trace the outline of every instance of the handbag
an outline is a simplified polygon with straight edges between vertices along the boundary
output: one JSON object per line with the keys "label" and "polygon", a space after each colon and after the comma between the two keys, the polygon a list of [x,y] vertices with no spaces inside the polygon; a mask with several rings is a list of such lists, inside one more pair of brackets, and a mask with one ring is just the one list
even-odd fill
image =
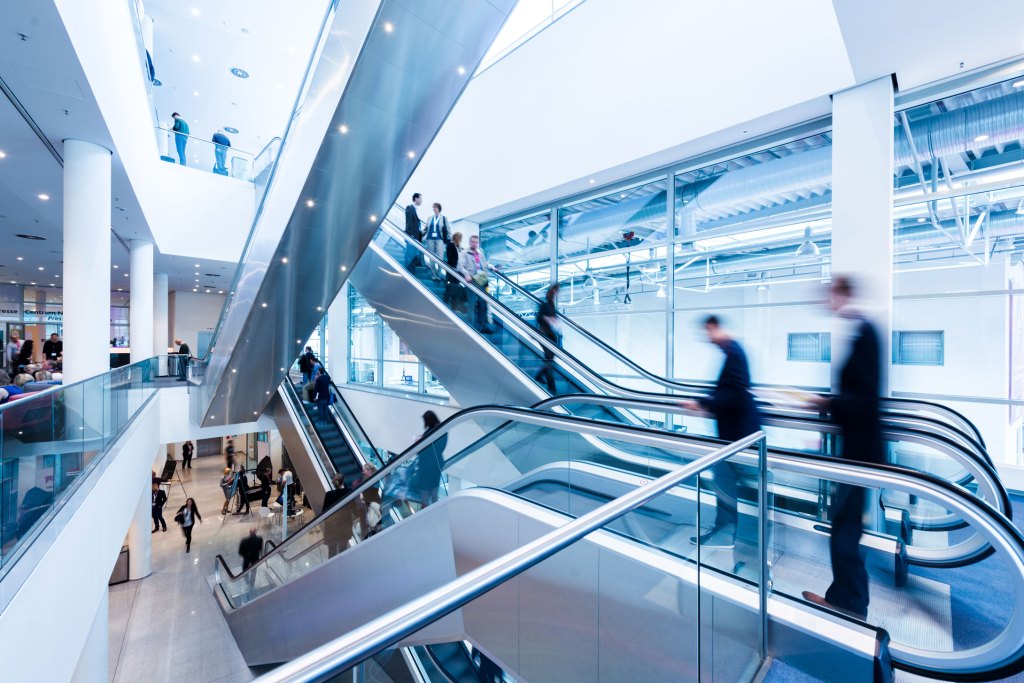
{"label": "handbag", "polygon": [[174,521],[180,525],[183,525],[184,521],[184,514],[183,512],[179,512],[174,516]]}
{"label": "handbag", "polygon": [[487,273],[483,271],[479,271],[473,275],[473,280],[478,287],[484,288],[488,285],[489,281],[489,277]]}

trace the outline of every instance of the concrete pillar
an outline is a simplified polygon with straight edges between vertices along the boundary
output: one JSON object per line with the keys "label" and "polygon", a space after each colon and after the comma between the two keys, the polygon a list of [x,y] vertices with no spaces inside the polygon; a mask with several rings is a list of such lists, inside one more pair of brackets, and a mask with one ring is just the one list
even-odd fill
{"label": "concrete pillar", "polygon": [[[882,347],[883,371],[882,394],[887,395],[892,322],[893,265],[893,196],[894,96],[891,78],[884,77],[836,94],[833,99],[832,192],[833,221],[832,236],[832,275],[851,275],[858,288],[858,305],[878,326]],[[843,362],[834,345],[832,355],[834,365]],[[834,344],[838,344],[837,335],[833,335]]]}
{"label": "concrete pillar", "polygon": [[64,278],[63,283],[64,383],[68,384],[106,372],[109,368],[109,335],[111,255],[111,154],[109,150],[93,143],[69,139],[64,141],[63,212],[63,260]]}
{"label": "concrete pillar", "polygon": [[[109,680],[108,664],[109,646],[109,591],[104,590],[93,622],[71,679],[71,683],[92,683]],[[69,609],[76,609],[76,605],[69,605]]]}
{"label": "concrete pillar", "polygon": [[158,273],[154,275],[153,288],[153,355],[166,354],[170,343],[168,321],[168,275],[164,273]]}
{"label": "concrete pillar", "polygon": [[346,283],[330,306],[327,313],[327,345],[328,352],[325,361],[328,371],[337,385],[348,381],[349,374],[348,367],[348,354],[349,350],[348,337],[348,299],[349,285]]}
{"label": "concrete pillar", "polygon": [[139,499],[128,533],[129,561],[128,573],[130,581],[144,578],[152,573],[152,555],[151,551],[152,539],[152,491],[150,482],[147,478],[146,484]]}
{"label": "concrete pillar", "polygon": [[131,352],[131,362],[136,363],[151,357],[154,344],[154,285],[153,264],[154,246],[152,242],[141,240],[131,240],[130,245],[131,250],[130,261],[130,309],[129,313]]}

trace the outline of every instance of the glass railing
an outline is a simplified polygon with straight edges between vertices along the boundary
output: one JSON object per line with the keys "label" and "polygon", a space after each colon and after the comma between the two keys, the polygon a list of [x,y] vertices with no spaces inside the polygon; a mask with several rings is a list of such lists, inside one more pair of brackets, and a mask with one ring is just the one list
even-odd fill
{"label": "glass railing", "polygon": [[[594,467],[607,462],[625,463],[608,455],[607,451],[626,453],[631,477],[652,477],[663,473],[668,462],[672,467],[717,449],[718,445],[642,428],[602,423],[576,417],[552,415],[518,408],[477,408],[463,411],[407,450],[311,526],[298,533],[243,575],[233,576],[222,558],[218,564],[220,586],[230,605],[236,608],[302,575],[336,555],[458,491],[484,487],[522,495],[523,478],[539,471],[560,482],[553,494],[537,502],[568,514],[577,514],[594,503],[590,483]],[[572,478],[578,475],[587,487],[578,491]],[[493,440],[480,440],[501,426],[501,431]]]}
{"label": "glass railing", "polygon": [[[159,148],[163,150],[166,141],[166,155],[160,157],[165,161],[249,182],[254,180],[253,170],[254,154],[197,137],[174,132],[168,128],[158,127],[155,132],[158,137]],[[159,140],[162,136],[165,141]]]}
{"label": "glass railing", "polygon": [[108,450],[154,394],[166,363],[166,357],[157,357],[119,368],[77,383],[55,387],[46,391],[13,396],[0,406],[0,493],[0,577],[15,563],[53,516],[72,496],[82,481],[102,462]]}

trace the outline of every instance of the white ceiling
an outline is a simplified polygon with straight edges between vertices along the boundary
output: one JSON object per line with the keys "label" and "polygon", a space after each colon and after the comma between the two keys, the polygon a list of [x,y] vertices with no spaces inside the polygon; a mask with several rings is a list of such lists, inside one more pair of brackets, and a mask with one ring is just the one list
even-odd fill
{"label": "white ceiling", "polygon": [[[326,0],[290,0],[286,8],[276,0],[145,0],[145,11],[154,21],[153,59],[156,77],[163,84],[155,90],[157,106],[161,121],[169,124],[171,112],[178,111],[188,122],[193,136],[209,140],[218,128],[229,126],[239,130],[238,134],[228,134],[235,148],[256,154],[274,137],[283,135],[308,63],[329,5]],[[231,74],[231,68],[241,68],[250,74],[243,80]]]}

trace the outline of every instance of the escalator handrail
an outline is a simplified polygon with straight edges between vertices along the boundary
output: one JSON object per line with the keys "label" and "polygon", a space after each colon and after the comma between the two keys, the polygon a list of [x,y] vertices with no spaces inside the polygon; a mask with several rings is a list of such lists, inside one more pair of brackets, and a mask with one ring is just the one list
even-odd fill
{"label": "escalator handrail", "polygon": [[[316,458],[327,481],[331,481],[338,472],[329,452],[324,444],[311,416],[307,413],[300,397],[291,382],[286,378],[281,385],[291,407],[307,419],[312,427],[312,434],[304,428],[299,430],[310,444],[312,450],[317,452],[317,445],[324,455],[324,458]],[[315,437],[316,443],[311,443]]]}
{"label": "escalator handrail", "polygon": [[[528,408],[508,406],[485,405],[465,409],[447,418],[437,427],[390,461],[331,508],[278,544],[276,551],[282,553],[310,533],[326,519],[353,504],[366,490],[377,485],[396,468],[408,462],[460,424],[482,418],[499,418],[502,424],[510,420],[525,424],[585,434],[608,439],[628,440],[645,445],[663,448],[682,445],[698,452],[709,453],[720,447],[721,443],[706,443],[694,437],[629,424],[600,422],[582,417],[535,411]],[[231,577],[234,582],[249,572],[255,572],[268,561],[269,555],[265,555],[247,570]],[[228,565],[220,554],[216,558],[223,566]]]}
{"label": "escalator handrail", "polygon": [[[344,411],[347,417],[350,418],[355,427],[358,432],[358,437],[365,441],[368,445],[378,462],[372,464],[378,467],[383,464],[379,457],[377,449],[354,413],[344,399],[338,386],[331,379],[330,383],[332,390],[337,398],[337,402],[344,406]],[[342,431],[351,442],[357,441],[348,433],[348,427],[345,423],[345,420],[341,420]],[[357,458],[362,459],[361,449],[356,448]]]}
{"label": "escalator handrail", "polygon": [[[705,395],[710,384],[692,383],[662,377],[651,372],[603,341],[556,308],[559,319],[604,352],[631,369],[643,378],[684,395],[690,394]],[[958,422],[973,433],[963,435],[974,441],[987,459],[988,455],[981,433],[974,424],[960,413],[942,404],[914,399],[882,398],[886,402],[924,405],[934,412],[950,414]],[[507,285],[539,306],[542,300],[514,281],[499,270],[492,267],[489,271]],[[518,314],[493,296],[479,289],[475,284],[471,282],[478,295],[482,295],[491,302],[500,304],[502,308],[519,318]],[[444,266],[447,273],[452,270],[446,262],[424,248],[420,243],[407,239],[408,242],[415,244],[435,262]],[[391,220],[390,211],[384,222],[403,237],[408,239],[408,235]],[[946,422],[947,426],[962,432],[959,426]],[[396,203],[391,210],[403,211],[402,207]],[[461,283],[463,278],[455,273]],[[421,226],[426,226],[425,222],[420,220]]]}
{"label": "escalator handrail", "polygon": [[[550,341],[535,328],[499,300],[495,299],[472,281],[468,281],[457,271],[398,228],[389,217],[386,217],[379,230],[390,238],[398,240],[400,244],[411,245],[425,258],[474,292],[476,296],[483,297],[489,305],[501,311],[504,319],[508,319],[516,328],[518,338],[528,346],[532,343],[551,353],[570,369],[577,380],[582,379],[584,385],[591,384],[608,394],[648,400],[666,400],[670,395],[626,388],[609,380],[593,370],[570,352]],[[669,400],[706,395],[702,392],[694,394],[692,389],[656,376],[637,366],[632,361],[581,328],[577,327],[586,338],[604,352],[625,363],[638,368],[655,382],[687,392],[674,395]],[[966,444],[976,449],[979,456],[992,463],[991,459],[978,440],[962,432],[955,426],[932,420],[933,424],[941,424],[944,428],[955,432],[965,440]],[[917,415],[900,414],[901,419],[914,420],[928,420]],[[770,408],[761,408],[766,412],[772,412]]]}
{"label": "escalator handrail", "polygon": [[734,443],[726,445],[553,530],[516,550],[488,563],[437,589],[279,667],[259,679],[265,683],[274,682],[325,681],[333,672],[346,670],[363,660],[386,649],[487,592],[531,568],[586,536],[647,503],[688,478],[695,476],[727,458],[764,442],[765,434],[759,431]]}
{"label": "escalator handrail", "polygon": [[[895,438],[903,434],[910,435],[912,441],[926,441],[930,447],[944,453],[968,472],[968,477],[951,483],[962,486],[972,479],[978,482],[978,477],[971,474],[971,466],[975,467],[984,474],[987,486],[995,495],[992,500],[984,499],[1011,520],[1013,511],[1008,493],[996,469],[989,461],[976,457],[975,453],[961,449],[959,444],[942,434],[936,434],[914,427],[883,425],[883,435],[889,434]],[[582,404],[611,405],[637,409],[707,418],[706,414],[689,410],[678,404],[637,399],[586,394],[563,394],[537,402],[529,407],[535,410],[544,410],[569,404]],[[834,422],[820,417],[780,416],[765,413],[761,421],[763,426],[838,434],[842,431]],[[969,460],[966,466],[960,463],[960,455]],[[783,452],[789,449],[778,449]]]}
{"label": "escalator handrail", "polygon": [[[589,529],[589,522],[597,516],[605,517],[611,504],[621,509],[628,495],[632,501],[646,496],[638,493],[671,477],[677,484],[693,474],[690,466],[699,471],[707,466],[709,455],[704,457],[560,527],[534,542],[490,563],[284,665],[259,680],[268,682],[287,681],[318,681],[331,672],[349,668],[373,653],[391,646],[510,578],[523,563],[533,561],[544,544],[558,544],[552,552],[565,548],[567,537],[581,537],[607,523]],[[897,488],[953,509],[988,537],[989,542],[1008,563],[1016,596],[1024,595],[1024,535],[1006,518],[951,484],[926,474],[884,465],[867,466],[863,463],[838,460],[822,456],[786,456],[787,469],[818,478],[871,487]],[[912,673],[958,681],[987,680],[1011,675],[1024,669],[1024,616],[1018,609],[1003,632],[984,645],[953,652],[932,653],[890,642],[890,651],[897,666]]]}
{"label": "escalator handrail", "polygon": [[[331,380],[330,385],[335,397],[335,403],[331,404],[331,411],[334,418],[334,423],[353,456],[361,466],[366,464],[363,455],[362,450],[344,422],[340,415],[341,410],[337,407],[339,404],[344,406],[344,411],[350,416],[371,450],[376,454],[375,448],[342,396],[336,385]],[[301,408],[305,412],[305,401],[298,395],[301,389],[296,387],[290,375],[286,375],[282,383],[288,383]],[[330,454],[311,415],[306,412],[320,443],[322,450],[331,458]],[[332,466],[336,474],[341,474],[334,465],[332,460]]]}

